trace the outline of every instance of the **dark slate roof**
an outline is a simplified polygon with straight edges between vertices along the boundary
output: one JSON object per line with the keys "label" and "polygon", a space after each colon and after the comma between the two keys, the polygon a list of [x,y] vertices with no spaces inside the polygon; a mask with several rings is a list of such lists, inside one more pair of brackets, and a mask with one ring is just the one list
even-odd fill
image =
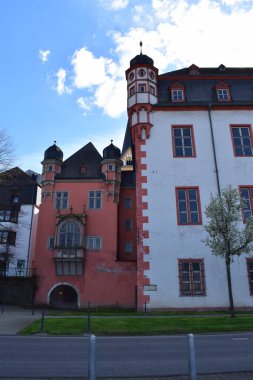
{"label": "dark slate roof", "polygon": [[136,179],[135,172],[133,171],[122,171],[121,174],[121,187],[128,187],[135,188],[136,183]]}
{"label": "dark slate roof", "polygon": [[19,183],[35,183],[35,179],[31,177],[18,167],[14,167],[14,168],[8,170],[4,172],[0,173],[0,183],[8,183],[12,184]]}
{"label": "dark slate roof", "polygon": [[61,149],[55,144],[51,146],[44,152],[44,160],[50,159],[62,161],[63,159],[63,153]]}
{"label": "dark slate roof", "polygon": [[[169,76],[186,75],[220,75],[224,76],[229,75],[252,75],[253,73],[253,67],[226,67],[222,64],[218,67],[206,67],[202,68],[196,66],[198,70],[199,74],[191,74],[189,73],[191,66],[189,67],[176,70],[172,71],[162,74],[159,75],[159,77]],[[191,65],[194,66],[196,65]]]}
{"label": "dark slate roof", "polygon": [[[164,105],[173,106],[198,105],[210,103],[220,105],[252,105],[253,101],[253,68],[227,68],[224,66],[217,68],[197,68],[199,73],[194,74],[189,72],[190,68],[185,68],[159,75],[158,82],[158,101],[157,105],[162,106]],[[185,102],[172,102],[170,96],[170,86],[177,81],[185,87]],[[217,101],[216,90],[215,86],[220,82],[224,82],[229,86],[231,97],[231,101],[224,102],[220,101]]]}
{"label": "dark slate roof", "polygon": [[122,150],[122,154],[124,154],[129,147],[132,148],[131,135],[130,128],[130,124],[129,119],[128,121],[125,134]]}
{"label": "dark slate roof", "polygon": [[55,179],[99,179],[103,178],[101,170],[101,165],[102,157],[91,142],[90,142],[70,157],[64,161],[61,167],[61,174],[56,175]]}
{"label": "dark slate roof", "polygon": [[120,149],[114,145],[113,144],[111,140],[111,144],[104,149],[103,152],[103,159],[119,159],[121,154],[120,153]]}
{"label": "dark slate roof", "polygon": [[147,55],[140,54],[136,56],[130,61],[130,67],[131,67],[138,64],[148,64],[152,66],[154,65],[154,63],[153,59],[147,56]]}

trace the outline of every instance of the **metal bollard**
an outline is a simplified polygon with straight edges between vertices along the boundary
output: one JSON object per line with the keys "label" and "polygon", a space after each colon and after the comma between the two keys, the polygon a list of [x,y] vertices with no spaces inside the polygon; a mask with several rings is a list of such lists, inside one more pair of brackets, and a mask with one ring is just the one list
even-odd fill
{"label": "metal bollard", "polygon": [[96,336],[94,335],[90,335],[89,354],[88,373],[88,380],[96,380]]}
{"label": "metal bollard", "polygon": [[188,334],[188,356],[189,374],[189,379],[192,380],[197,380],[196,367],[196,362],[195,349],[195,345],[194,338],[193,334]]}
{"label": "metal bollard", "polygon": [[44,332],[44,319],[45,313],[46,312],[42,311],[41,319],[41,323],[40,332]]}
{"label": "metal bollard", "polygon": [[87,322],[87,333],[90,334],[91,332],[91,315],[90,306],[90,302],[88,302],[88,307]]}

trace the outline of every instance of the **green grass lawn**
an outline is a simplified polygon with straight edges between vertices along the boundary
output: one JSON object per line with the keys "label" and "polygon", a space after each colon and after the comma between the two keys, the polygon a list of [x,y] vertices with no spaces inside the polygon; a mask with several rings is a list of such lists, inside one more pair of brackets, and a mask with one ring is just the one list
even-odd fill
{"label": "green grass lawn", "polygon": [[[91,320],[91,332],[96,335],[148,335],[171,334],[194,333],[236,332],[243,331],[253,331],[253,316],[244,316],[240,315],[232,319],[228,316],[217,316],[197,317],[181,316],[169,318],[170,317],[150,317],[138,318],[134,317],[128,318],[123,317],[105,318],[99,318],[93,317]],[[43,332],[49,335],[82,335],[87,333],[87,318],[72,317],[56,318],[45,317]],[[40,333],[41,321],[38,320],[23,330],[22,334],[26,335]]]}

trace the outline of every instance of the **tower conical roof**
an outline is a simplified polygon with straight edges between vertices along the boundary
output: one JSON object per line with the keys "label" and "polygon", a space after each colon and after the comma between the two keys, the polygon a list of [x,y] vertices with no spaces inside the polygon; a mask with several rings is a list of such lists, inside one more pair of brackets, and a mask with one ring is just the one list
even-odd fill
{"label": "tower conical roof", "polygon": [[63,153],[61,149],[54,143],[54,145],[50,146],[44,153],[44,160],[51,159],[61,161],[63,160]]}
{"label": "tower conical roof", "polygon": [[141,53],[141,54],[138,55],[133,58],[130,62],[130,67],[131,67],[137,64],[148,64],[152,66],[154,65],[154,63],[153,59],[148,56]]}
{"label": "tower conical roof", "polygon": [[104,149],[103,152],[103,159],[119,159],[121,154],[120,151],[120,149],[114,145],[113,144],[111,140],[111,144]]}

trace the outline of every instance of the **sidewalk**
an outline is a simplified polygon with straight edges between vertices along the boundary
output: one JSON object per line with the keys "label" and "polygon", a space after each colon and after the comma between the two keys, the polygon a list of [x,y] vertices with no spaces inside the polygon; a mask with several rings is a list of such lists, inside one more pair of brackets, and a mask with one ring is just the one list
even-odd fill
{"label": "sidewalk", "polygon": [[19,333],[23,328],[30,324],[35,320],[40,318],[42,316],[36,312],[32,316],[32,310],[16,306],[4,305],[2,314],[2,305],[0,305],[0,335],[15,335]]}

